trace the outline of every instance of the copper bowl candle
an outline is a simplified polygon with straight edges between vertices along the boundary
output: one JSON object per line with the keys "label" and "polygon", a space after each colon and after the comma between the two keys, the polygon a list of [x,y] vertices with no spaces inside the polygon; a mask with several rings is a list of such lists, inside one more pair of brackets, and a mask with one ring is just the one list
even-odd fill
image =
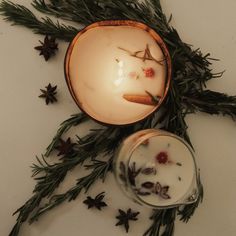
{"label": "copper bowl candle", "polygon": [[65,73],[67,84],[72,95],[79,108],[95,120],[105,124],[118,125],[122,125],[131,124],[142,120],[154,112],[162,103],[168,91],[171,75],[171,61],[169,53],[163,41],[157,33],[146,25],[138,22],[130,21],[105,21],[92,24],[79,32],[70,44],[66,54],[65,63]]}
{"label": "copper bowl candle", "polygon": [[169,208],[180,205],[190,204],[196,201],[198,196],[198,174],[193,151],[189,145],[181,138],[171,133],[160,130],[150,129],[136,132],[124,140],[117,154],[114,164],[114,171],[116,179],[121,188],[128,197],[141,204],[153,208]]}

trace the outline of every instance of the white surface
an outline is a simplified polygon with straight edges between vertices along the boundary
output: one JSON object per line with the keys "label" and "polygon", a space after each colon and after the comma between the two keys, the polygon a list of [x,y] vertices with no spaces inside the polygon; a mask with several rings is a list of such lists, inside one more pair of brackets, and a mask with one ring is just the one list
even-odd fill
{"label": "white surface", "polygon": [[[63,59],[67,45],[61,42],[59,52],[54,59],[46,63],[33,48],[42,37],[37,35],[33,35],[29,30],[19,27],[12,27],[0,19],[0,77],[1,81],[0,92],[1,121],[0,126],[0,142],[1,154],[0,177],[0,236],[6,236],[16,220],[10,214],[30,196],[34,183],[30,176],[30,164],[35,161],[34,155],[42,153],[58,128],[59,123],[78,110],[70,96],[64,80],[63,69]],[[236,213],[236,188],[236,163],[235,152],[236,124],[228,118],[198,114],[188,116],[189,132],[193,143],[194,143],[205,189],[205,196],[204,201],[188,224],[176,223],[176,236],[232,236],[236,235],[236,227],[235,223]],[[174,18],[173,23],[185,41],[201,48],[203,52],[211,52],[213,57],[221,58],[221,62],[215,63],[213,67],[215,71],[227,70],[223,79],[216,79],[208,84],[209,88],[225,92],[229,94],[236,94],[235,76],[236,46],[236,18],[235,14],[236,0],[201,0],[197,1],[189,0],[168,0],[163,2],[163,7],[167,14],[172,12]],[[61,236],[70,235],[89,236],[94,234],[98,236],[110,235],[121,236],[126,234],[122,228],[113,226],[117,222],[114,218],[117,208],[125,208],[130,206],[137,210],[141,209],[127,200],[114,183],[114,178],[110,176],[104,185],[96,186],[91,190],[91,194],[106,190],[109,207],[103,212],[88,211],[81,202],[84,197],[68,204],[64,204],[44,217],[37,223],[30,226],[26,224],[20,235],[29,236]],[[44,87],[49,81],[59,86],[59,103],[51,106],[45,106],[44,101],[38,98],[40,88]],[[141,236],[148,223],[148,211],[143,210],[138,223],[131,224],[130,236]],[[29,5],[29,0],[14,1]],[[73,176],[77,177],[75,171]]]}

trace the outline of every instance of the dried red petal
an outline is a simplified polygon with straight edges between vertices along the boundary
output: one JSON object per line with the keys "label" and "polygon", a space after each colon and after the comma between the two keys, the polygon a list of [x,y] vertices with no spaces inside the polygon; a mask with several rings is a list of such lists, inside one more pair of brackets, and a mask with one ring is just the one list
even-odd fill
{"label": "dried red petal", "polygon": [[150,68],[143,69],[145,76],[146,77],[150,78],[153,77],[154,77],[155,73],[154,69],[150,67]]}
{"label": "dried red petal", "polygon": [[156,156],[156,160],[157,160],[159,164],[166,164],[168,161],[168,156],[167,152],[162,152],[158,153],[158,155]]}

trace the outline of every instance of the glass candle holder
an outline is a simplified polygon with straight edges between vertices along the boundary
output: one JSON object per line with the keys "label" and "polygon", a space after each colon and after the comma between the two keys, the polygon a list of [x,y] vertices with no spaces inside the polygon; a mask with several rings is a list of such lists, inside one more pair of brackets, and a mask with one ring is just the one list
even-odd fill
{"label": "glass candle holder", "polygon": [[122,21],[103,21],[92,24],[80,31],[72,41],[68,48],[65,59],[65,75],[68,86],[72,96],[80,109],[92,118],[100,123],[114,125],[126,125],[138,122],[150,115],[160,107],[168,91],[171,77],[171,59],[169,53],[165,44],[161,38],[156,32],[146,25],[135,21],[124,20]]}
{"label": "glass candle holder", "polygon": [[198,188],[198,173],[193,150],[183,139],[171,133],[160,130],[148,129],[133,134],[123,141],[114,161],[114,171],[116,179],[121,188],[126,195],[137,203],[154,208],[169,208],[180,205],[190,204],[196,201],[199,193]]}

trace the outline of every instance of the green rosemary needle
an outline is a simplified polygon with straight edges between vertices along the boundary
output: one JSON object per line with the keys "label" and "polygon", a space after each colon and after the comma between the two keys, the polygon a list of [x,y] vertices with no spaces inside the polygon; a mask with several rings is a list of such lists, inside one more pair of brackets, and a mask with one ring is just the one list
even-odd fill
{"label": "green rosemary needle", "polygon": [[[92,131],[84,137],[79,137],[72,154],[55,164],[49,164],[43,156],[37,164],[33,164],[33,175],[36,181],[36,185],[31,198],[20,208],[16,212],[18,216],[17,221],[9,236],[18,236],[21,224],[29,220],[33,222],[45,213],[64,202],[76,199],[82,190],[86,191],[99,179],[104,180],[111,168],[114,154],[119,143],[130,134],[139,130],[150,128],[160,127],[181,136],[191,145],[190,137],[188,136],[185,118],[188,113],[202,112],[219,115],[220,114],[236,118],[236,96],[229,96],[223,93],[205,90],[207,81],[223,76],[223,72],[213,73],[210,67],[214,60],[209,53],[204,55],[199,49],[194,49],[189,45],[183,42],[177,31],[171,24],[171,17],[166,17],[162,10],[160,0],[147,0],[143,1],[133,0],[84,0],[80,1],[70,0],[63,1],[53,0],[46,1],[42,0],[33,0],[33,7],[39,11],[50,16],[55,16],[60,19],[65,19],[85,26],[93,22],[104,20],[134,20],[142,22],[150,26],[162,37],[168,48],[172,59],[173,71],[169,94],[163,104],[160,116],[155,113],[143,121],[131,126],[123,127],[103,127]],[[6,20],[16,25],[21,25],[31,29],[34,33],[52,36],[70,42],[80,29],[54,21],[47,16],[39,19],[30,10],[23,6],[12,2],[3,0],[0,4],[0,14],[4,16]],[[196,203],[184,207],[165,210],[155,210],[151,218],[152,222],[151,227],[143,234],[147,236],[172,236],[174,231],[174,224],[177,213],[182,221],[188,221],[202,200],[203,196],[203,188],[200,179],[198,185],[200,193]],[[90,161],[91,165],[82,167],[91,169],[90,174],[77,180],[76,185],[61,195],[54,195],[55,190],[65,178],[68,172],[78,165],[83,165],[85,160]],[[51,143],[47,148],[45,156],[49,156],[65,133],[73,127],[79,125],[89,119],[85,114],[77,114],[62,123]],[[95,159],[98,155],[110,157],[108,161]],[[42,204],[43,197],[50,199],[46,204]]]}

